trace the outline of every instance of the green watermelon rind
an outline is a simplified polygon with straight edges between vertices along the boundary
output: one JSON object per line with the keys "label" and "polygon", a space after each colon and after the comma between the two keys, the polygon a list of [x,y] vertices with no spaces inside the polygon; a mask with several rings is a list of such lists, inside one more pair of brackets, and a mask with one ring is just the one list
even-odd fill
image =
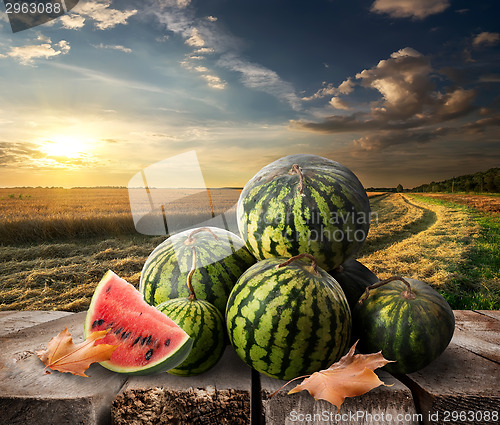
{"label": "green watermelon rind", "polygon": [[369,297],[353,309],[353,326],[355,337],[359,339],[358,348],[365,353],[371,353],[381,350],[386,359],[396,361],[387,365],[383,368],[390,372],[403,374],[416,372],[424,368],[442,354],[451,341],[455,327],[455,321],[452,309],[443,297],[428,284],[414,279],[404,278],[410,283],[412,290],[416,295],[416,300],[408,300],[402,297],[401,293],[406,290],[406,285],[400,281],[393,281],[381,287],[371,290]]}
{"label": "green watermelon rind", "polygon": [[198,299],[203,299],[215,305],[223,315],[229,294],[236,281],[245,270],[257,261],[250,253],[241,238],[228,230],[214,227],[208,227],[220,240],[215,239],[210,232],[201,232],[194,235],[195,244],[191,245],[184,244],[188,237],[195,229],[190,229],[171,236],[155,248],[148,257],[141,272],[139,290],[150,305],[156,306],[167,300],[185,297],[190,295],[186,282],[192,263],[192,246],[196,248],[197,267],[192,277],[193,287]]}
{"label": "green watermelon rind", "polygon": [[[355,255],[368,235],[370,220],[370,205],[366,192],[357,177],[346,167],[332,160],[315,155],[298,154],[283,157],[261,169],[243,188],[237,206],[237,221],[240,234],[250,252],[259,260],[279,256],[290,257],[305,252],[313,255],[324,270],[333,269]],[[295,163],[301,167],[304,178],[302,195],[299,189],[300,185],[298,174],[289,172]]]}
{"label": "green watermelon rind", "polygon": [[247,270],[238,280],[229,297],[226,313],[226,324],[230,341],[237,354],[245,363],[259,372],[274,378],[289,380],[298,376],[307,375],[330,366],[346,352],[350,340],[351,328],[351,313],[343,291],[335,280],[325,271],[319,268],[320,277],[311,274],[308,261],[297,260],[285,267],[277,269],[276,265],[283,263],[287,258],[279,257],[262,260]]}
{"label": "green watermelon rind", "polygon": [[[130,375],[149,375],[164,372],[177,366],[185,360],[191,351],[193,343],[193,341],[186,333],[186,340],[179,346],[177,350],[170,353],[168,357],[150,364],[146,367],[121,367],[109,361],[100,362],[100,365],[114,372]],[[92,314],[92,309],[97,302],[100,293],[109,281],[116,276],[113,272],[108,270],[95,289],[84,323],[83,338],[86,339],[90,333],[90,329],[95,318]],[[155,309],[144,301],[144,307]]]}
{"label": "green watermelon rind", "polygon": [[168,300],[155,307],[165,314],[181,327],[193,340],[193,347],[188,357],[179,365],[169,370],[168,373],[179,376],[193,376],[198,375],[207,371],[216,365],[222,356],[226,347],[224,318],[216,307],[204,300],[190,300],[187,298],[180,298],[178,299]]}

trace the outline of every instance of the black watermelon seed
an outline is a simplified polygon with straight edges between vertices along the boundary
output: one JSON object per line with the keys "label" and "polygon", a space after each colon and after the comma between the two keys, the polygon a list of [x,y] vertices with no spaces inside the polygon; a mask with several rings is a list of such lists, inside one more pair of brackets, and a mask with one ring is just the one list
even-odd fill
{"label": "black watermelon seed", "polygon": [[150,345],[152,337],[150,336],[149,335],[146,341],[146,345]]}
{"label": "black watermelon seed", "polygon": [[105,321],[104,319],[97,319],[99,320],[95,320],[92,325],[92,328],[94,328],[94,327],[102,325]]}
{"label": "black watermelon seed", "polygon": [[141,336],[138,336],[134,341],[132,345],[133,346],[137,343],[138,343],[141,338]]}
{"label": "black watermelon seed", "polygon": [[145,343],[147,339],[147,337],[144,337],[141,342],[142,347]]}
{"label": "black watermelon seed", "polygon": [[170,339],[167,339],[164,344],[165,346],[169,346],[170,344]]}
{"label": "black watermelon seed", "polygon": [[149,349],[145,355],[145,359],[148,360],[151,358],[153,353],[153,349]]}
{"label": "black watermelon seed", "polygon": [[124,340],[124,339],[128,338],[128,334],[129,335],[126,331],[123,331],[121,335],[120,339]]}
{"label": "black watermelon seed", "polygon": [[114,333],[118,335],[118,334],[122,332],[123,328],[124,327],[120,327],[120,328],[114,331]]}
{"label": "black watermelon seed", "polygon": [[110,291],[111,287],[111,285],[109,285],[106,290],[106,294],[107,293]]}

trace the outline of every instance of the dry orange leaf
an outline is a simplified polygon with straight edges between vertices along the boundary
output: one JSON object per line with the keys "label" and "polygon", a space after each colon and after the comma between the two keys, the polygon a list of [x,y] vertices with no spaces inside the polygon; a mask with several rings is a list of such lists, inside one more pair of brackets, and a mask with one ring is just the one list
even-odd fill
{"label": "dry orange leaf", "polygon": [[91,363],[109,360],[113,351],[119,346],[104,344],[94,345],[95,341],[104,337],[109,330],[100,331],[91,333],[87,339],[81,343],[77,344],[73,343],[71,335],[67,328],[50,340],[46,350],[37,351],[36,354],[45,365],[44,372],[50,373],[47,368],[61,372],[66,372],[81,376],[88,377],[85,373]]}
{"label": "dry orange leaf", "polygon": [[288,392],[288,394],[297,393],[306,389],[316,400],[321,399],[325,400],[335,405],[339,410],[346,397],[353,397],[361,395],[381,385],[385,385],[374,372],[374,370],[385,365],[391,361],[385,359],[380,352],[366,355],[354,354],[355,348],[357,343],[355,343],[347,354],[327,369],[314,373],[308,377],[300,384]]}

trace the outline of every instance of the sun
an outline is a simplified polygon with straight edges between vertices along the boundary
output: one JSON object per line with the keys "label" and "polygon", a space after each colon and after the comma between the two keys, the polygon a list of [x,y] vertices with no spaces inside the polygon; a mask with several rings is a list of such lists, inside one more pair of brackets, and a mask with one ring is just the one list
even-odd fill
{"label": "sun", "polygon": [[56,157],[65,157],[71,159],[79,158],[89,151],[90,147],[88,141],[81,137],[72,135],[58,135],[52,137],[41,145],[40,150],[49,156]]}

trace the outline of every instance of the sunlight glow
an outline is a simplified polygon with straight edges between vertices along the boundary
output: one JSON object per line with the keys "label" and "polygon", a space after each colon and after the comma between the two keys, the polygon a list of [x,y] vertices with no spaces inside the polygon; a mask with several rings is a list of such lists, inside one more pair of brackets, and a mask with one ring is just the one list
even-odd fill
{"label": "sunlight glow", "polygon": [[43,152],[50,156],[57,157],[64,157],[72,159],[78,158],[89,152],[90,146],[87,140],[81,137],[72,135],[58,135],[50,138],[50,140],[43,142],[40,149]]}

